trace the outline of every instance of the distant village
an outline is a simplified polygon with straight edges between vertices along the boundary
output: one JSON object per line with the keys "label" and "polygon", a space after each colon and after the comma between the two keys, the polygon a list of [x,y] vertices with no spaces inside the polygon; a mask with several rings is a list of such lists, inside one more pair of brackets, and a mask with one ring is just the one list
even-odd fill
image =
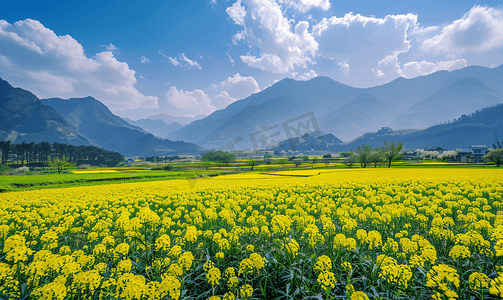
{"label": "distant village", "polygon": [[[404,149],[400,152],[401,156],[401,160],[409,161],[430,160],[437,160],[468,163],[479,163],[484,162],[483,156],[486,155],[491,148],[485,145],[472,145],[466,148],[456,149],[445,149],[441,147],[434,147],[414,150],[408,149]],[[349,152],[334,153],[330,151],[320,150],[281,150],[255,149],[257,150],[234,150],[229,152],[235,155],[236,160],[257,159],[267,157],[281,157],[285,158],[309,156],[317,156],[321,157],[325,155],[330,154],[332,158],[349,156]],[[182,161],[187,159],[192,160],[200,160],[201,155],[189,156],[180,157],[168,157],[169,161],[178,161]],[[153,157],[136,157],[136,160],[153,161]],[[126,162],[130,164],[134,163],[134,159],[130,159]],[[159,158],[159,163],[163,158]]]}
{"label": "distant village", "polygon": [[[401,151],[401,160],[409,160],[440,159],[446,161],[468,162],[472,162],[476,163],[483,162],[483,156],[488,153],[489,147],[485,145],[471,145],[470,147],[458,149],[445,149],[441,147],[435,147],[423,149],[415,149],[417,150],[405,149]],[[307,156],[322,156],[326,154],[339,155],[341,153],[333,153],[328,151],[311,149],[313,150],[296,151],[288,150],[275,151],[259,150],[254,152],[238,151],[234,152],[237,159],[242,158],[244,159],[257,154],[262,155],[269,154],[273,156],[284,157],[309,155]]]}

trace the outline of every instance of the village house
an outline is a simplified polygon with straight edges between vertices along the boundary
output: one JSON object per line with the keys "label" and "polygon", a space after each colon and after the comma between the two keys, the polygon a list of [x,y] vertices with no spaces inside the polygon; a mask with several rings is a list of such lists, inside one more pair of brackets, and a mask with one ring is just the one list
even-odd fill
{"label": "village house", "polygon": [[486,153],[487,155],[488,147],[484,145],[472,145],[468,148],[465,148],[461,149],[456,157],[456,160],[461,162],[465,162],[469,161],[473,162],[478,163],[483,161],[483,157]]}

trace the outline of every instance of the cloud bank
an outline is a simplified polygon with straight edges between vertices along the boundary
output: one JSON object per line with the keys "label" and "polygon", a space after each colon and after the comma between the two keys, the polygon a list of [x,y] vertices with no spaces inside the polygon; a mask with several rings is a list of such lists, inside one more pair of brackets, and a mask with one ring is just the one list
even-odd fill
{"label": "cloud bank", "polygon": [[234,44],[244,43],[250,46],[248,52],[239,54],[241,60],[245,65],[271,73],[282,74],[304,74],[309,69],[316,73],[326,74],[338,81],[357,87],[367,87],[386,83],[400,76],[409,78],[428,74],[441,70],[454,70],[470,65],[496,66],[503,63],[503,9],[476,5],[472,9],[455,21],[439,26],[423,27],[419,22],[421,16],[412,13],[406,14],[389,15],[382,17],[366,16],[349,12],[341,16],[324,17],[317,21],[313,19],[311,12],[329,12],[330,1],[320,0],[238,0],[226,9],[230,21],[239,26],[240,30],[233,35],[232,40]]}
{"label": "cloud bank", "polygon": [[135,71],[130,69],[127,63],[118,61],[111,52],[117,49],[113,44],[106,46],[109,50],[97,53],[94,57],[88,58],[84,52],[82,45],[69,35],[59,36],[36,20],[27,19],[10,24],[4,20],[0,20],[0,62],[1,76],[12,84],[29,90],[41,98],[52,97],[60,97],[64,98],[92,96],[103,102],[113,110],[118,110],[142,108],[153,108],[157,107],[158,98],[144,95],[135,88],[137,81],[135,77]]}
{"label": "cloud bank", "polygon": [[191,91],[178,90],[176,87],[172,86],[166,94],[166,98],[167,102],[176,108],[179,114],[183,115],[190,114],[194,115],[201,114],[209,114],[219,109],[223,109],[235,101],[246,98],[252,94],[261,91],[257,82],[253,77],[243,77],[238,73],[217,84],[212,84],[213,95],[211,96],[202,90],[198,89]]}

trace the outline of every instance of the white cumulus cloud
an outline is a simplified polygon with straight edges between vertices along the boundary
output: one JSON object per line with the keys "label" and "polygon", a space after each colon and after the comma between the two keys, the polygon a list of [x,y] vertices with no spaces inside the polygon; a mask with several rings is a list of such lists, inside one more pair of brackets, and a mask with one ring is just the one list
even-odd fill
{"label": "white cumulus cloud", "polygon": [[294,79],[301,81],[305,81],[309,80],[318,76],[318,74],[313,70],[308,71],[310,72],[306,72],[301,75],[297,75],[299,74],[295,72],[291,73]]}
{"label": "white cumulus cloud", "polygon": [[456,54],[467,52],[483,52],[488,51],[503,45],[503,10],[496,8],[478,6],[474,6],[470,11],[465,14],[462,18],[453,22],[453,23],[443,27],[440,33],[423,41],[421,49],[426,52],[440,52]]}
{"label": "white cumulus cloud", "polygon": [[223,109],[235,101],[246,98],[252,94],[260,91],[259,85],[253,77],[245,77],[238,73],[229,77],[218,84],[212,84],[211,87],[214,93],[212,96],[199,89],[195,89],[192,91],[187,91],[179,90],[174,86],[170,87],[166,95],[166,100],[178,110],[178,114],[190,114],[194,115],[203,114],[209,114],[219,109]]}
{"label": "white cumulus cloud", "polygon": [[194,115],[201,114],[209,114],[217,109],[213,104],[212,106],[211,100],[207,94],[203,90],[197,89],[190,91],[177,90],[175,86],[171,86],[166,94],[166,98],[169,103],[179,110],[178,113],[185,114],[190,113]]}
{"label": "white cumulus cloud", "polygon": [[408,52],[411,46],[407,33],[409,29],[417,26],[417,15],[412,14],[402,15],[388,15],[384,18],[368,17],[350,12],[342,17],[323,18],[313,29],[313,34],[319,44],[317,55],[333,61],[340,69],[339,75],[335,79],[359,87],[371,86],[391,80],[402,75],[398,58],[400,54]]}
{"label": "white cumulus cloud", "polygon": [[247,97],[252,94],[260,91],[259,86],[255,78],[251,76],[247,77],[243,77],[238,73],[234,75],[221,82],[221,88],[228,93],[228,94],[235,99],[243,99]]}
{"label": "white cumulus cloud", "polygon": [[226,107],[237,100],[237,99],[230,96],[227,91],[221,91],[215,96],[214,96],[212,100],[212,104],[218,109],[222,109]]}
{"label": "white cumulus cloud", "polygon": [[343,62],[339,62],[338,64],[341,70],[343,71],[344,75],[348,75],[350,72],[350,67],[348,63]]}
{"label": "white cumulus cloud", "polygon": [[306,21],[300,21],[292,26],[290,20],[284,16],[280,5],[274,1],[266,0],[239,0],[226,10],[236,24],[240,25],[244,28],[233,36],[233,42],[236,43],[242,40],[246,41],[253,51],[239,57],[243,62],[251,67],[258,68],[269,72],[278,73],[286,73],[295,69],[295,67],[307,67],[307,63],[311,63],[319,45],[309,31],[309,23]]}
{"label": "white cumulus cloud", "polygon": [[235,23],[236,24],[241,26],[245,26],[245,21],[244,19],[246,15],[246,11],[244,6],[241,6],[241,0],[239,0],[236,2],[231,6],[226,9],[226,11],[230,17]]}
{"label": "white cumulus cloud", "polygon": [[[135,87],[136,82],[135,71],[130,69],[127,63],[118,61],[111,51],[98,52],[92,59],[87,57],[81,44],[69,35],[59,36],[36,20],[28,19],[11,24],[4,20],[0,20],[0,72],[1,76],[15,86],[20,86],[32,92],[41,98],[50,97],[60,97],[64,98],[92,96],[103,102],[113,110],[144,108],[157,108],[157,97],[143,95]],[[114,50],[118,49],[111,43],[107,48]]]}

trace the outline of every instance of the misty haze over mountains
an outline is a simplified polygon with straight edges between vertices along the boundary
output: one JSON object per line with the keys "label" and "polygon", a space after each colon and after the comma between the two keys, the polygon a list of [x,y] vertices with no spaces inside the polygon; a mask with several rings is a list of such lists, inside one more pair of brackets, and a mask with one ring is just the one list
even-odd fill
{"label": "misty haze over mountains", "polygon": [[493,69],[473,66],[451,72],[441,71],[432,74],[411,79],[399,78],[387,84],[365,89],[355,88],[339,83],[327,77],[317,77],[308,81],[295,81],[291,79],[285,79],[262,91],[242,100],[234,102],[225,109],[213,113],[207,117],[169,134],[167,138],[189,141],[207,148],[216,148],[224,146],[239,136],[244,140],[235,146],[239,148],[253,147],[248,136],[264,128],[279,125],[279,135],[275,136],[276,141],[288,138],[281,130],[282,123],[309,112],[313,112],[323,134],[331,133],[346,143],[365,133],[375,131],[384,126],[396,129],[423,129],[444,122],[451,121],[460,116],[497,103],[503,103],[503,65]]}
{"label": "misty haze over mountains", "polygon": [[[78,145],[95,145],[127,155],[161,155],[201,153],[205,149],[220,148],[240,137],[235,149],[256,148],[266,148],[289,138],[283,124],[309,113],[327,141],[311,136],[301,140],[304,146],[312,145],[344,151],[349,145],[383,143],[385,139],[401,141],[409,148],[420,146],[467,147],[466,143],[492,143],[495,135],[503,136],[501,106],[494,105],[503,103],[503,65],[496,68],[489,68],[473,66],[451,72],[441,71],[425,76],[409,79],[399,78],[386,84],[370,88],[354,88],[337,82],[327,77],[317,77],[308,81],[282,80],[270,87],[206,116],[186,117],[176,117],[160,114],[135,121],[116,116],[101,102],[91,97],[64,99],[54,98],[40,100],[31,93],[20,88],[14,88],[4,80],[0,80],[0,140],[11,140],[17,143],[28,142],[54,141]],[[488,106],[494,106],[484,111],[486,119],[480,117],[480,113],[438,126],[433,125],[450,122]],[[372,134],[362,134],[377,131],[382,127],[389,127],[396,130]],[[397,131],[397,129],[414,129],[418,130]],[[260,139],[251,139],[254,134]]]}

